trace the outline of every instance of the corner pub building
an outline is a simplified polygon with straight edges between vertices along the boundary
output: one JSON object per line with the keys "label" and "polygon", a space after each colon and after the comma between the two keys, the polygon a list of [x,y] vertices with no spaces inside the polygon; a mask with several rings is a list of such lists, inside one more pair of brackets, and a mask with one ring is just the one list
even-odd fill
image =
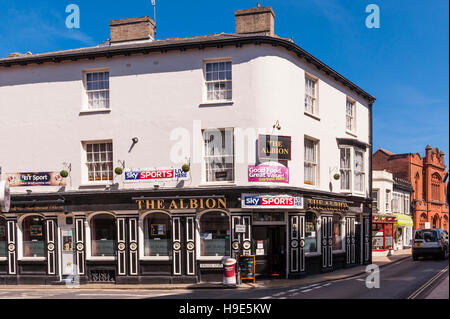
{"label": "corner pub building", "polygon": [[13,54],[0,60],[0,149],[9,151],[1,153],[1,178],[11,189],[11,206],[0,214],[0,284],[57,284],[74,277],[81,283],[194,283],[221,280],[223,271],[221,261],[225,256],[256,255],[256,277],[293,278],[371,262],[371,192],[372,114],[373,97],[288,39],[274,35],[275,15],[270,6],[235,11],[236,32],[231,34],[224,33],[186,38],[155,39],[155,23],[148,17],[110,21],[111,39],[95,47],[38,54]]}

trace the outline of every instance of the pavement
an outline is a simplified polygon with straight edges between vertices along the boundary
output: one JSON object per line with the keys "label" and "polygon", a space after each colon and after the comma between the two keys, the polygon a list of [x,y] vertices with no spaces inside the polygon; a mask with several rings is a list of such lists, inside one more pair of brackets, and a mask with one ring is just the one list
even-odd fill
{"label": "pavement", "polygon": [[[79,288],[85,290],[91,289],[96,290],[102,289],[121,290],[154,290],[193,289],[225,289],[221,282],[215,282],[213,283],[183,284],[139,284],[135,285],[107,284],[84,284],[79,286],[55,285],[28,285],[12,286],[0,285],[0,290],[19,290],[42,289],[48,290],[55,289]],[[270,288],[278,288],[305,285],[318,284],[329,281],[344,279],[360,276],[365,273],[367,265],[358,265],[351,267],[337,270],[327,273],[323,273],[315,275],[310,275],[306,277],[298,279],[265,279],[257,280],[255,284],[244,282],[237,287],[231,287],[226,289],[237,289]],[[373,256],[372,262],[381,268],[390,264],[392,264],[411,257],[411,249],[397,250],[393,256]]]}
{"label": "pavement", "polygon": [[435,288],[431,291],[431,293],[424,299],[449,299],[449,276],[447,275],[445,279]]}

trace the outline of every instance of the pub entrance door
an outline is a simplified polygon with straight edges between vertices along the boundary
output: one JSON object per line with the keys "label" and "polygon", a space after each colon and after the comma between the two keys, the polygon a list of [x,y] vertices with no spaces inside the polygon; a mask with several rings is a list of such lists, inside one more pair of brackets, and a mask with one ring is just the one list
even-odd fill
{"label": "pub entrance door", "polygon": [[252,227],[253,241],[252,245],[256,259],[256,267],[255,272],[258,277],[285,278],[286,276],[286,258],[287,254],[286,249],[286,225],[259,225]]}

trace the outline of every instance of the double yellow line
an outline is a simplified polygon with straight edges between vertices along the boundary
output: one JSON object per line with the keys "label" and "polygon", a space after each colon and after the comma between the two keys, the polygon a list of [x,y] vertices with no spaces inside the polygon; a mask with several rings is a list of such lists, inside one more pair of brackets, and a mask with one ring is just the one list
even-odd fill
{"label": "double yellow line", "polygon": [[443,269],[431,279],[407,298],[408,299],[414,299],[418,297],[423,291],[429,287],[444,274],[448,271],[449,267],[450,266],[447,266]]}

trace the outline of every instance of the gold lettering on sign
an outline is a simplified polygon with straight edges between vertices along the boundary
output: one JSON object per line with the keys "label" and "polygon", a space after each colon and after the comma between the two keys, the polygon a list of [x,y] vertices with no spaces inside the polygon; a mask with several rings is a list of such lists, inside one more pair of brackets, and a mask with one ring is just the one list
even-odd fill
{"label": "gold lettering on sign", "polygon": [[190,199],[190,208],[195,209],[197,209],[199,207],[198,200],[194,199]]}
{"label": "gold lettering on sign", "polygon": [[175,199],[166,202],[162,199],[146,200],[141,200],[137,199],[136,202],[139,210],[169,209],[170,210],[195,209],[200,209],[209,208],[207,209],[221,208],[226,209],[227,207],[226,198],[215,198],[197,199],[193,198],[191,199]]}
{"label": "gold lettering on sign", "polygon": [[170,209],[178,209],[177,205],[175,200],[172,200],[170,205],[169,208]]}

